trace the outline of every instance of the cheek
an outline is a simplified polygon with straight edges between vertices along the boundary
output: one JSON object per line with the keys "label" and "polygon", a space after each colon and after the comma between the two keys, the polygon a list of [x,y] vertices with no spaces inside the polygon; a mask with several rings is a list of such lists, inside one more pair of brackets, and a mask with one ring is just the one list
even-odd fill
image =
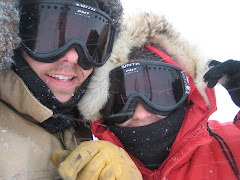
{"label": "cheek", "polygon": [[93,68],[92,68],[88,70],[83,70],[82,68],[82,72],[85,78],[86,78],[93,72]]}
{"label": "cheek", "polygon": [[116,126],[127,127],[131,126],[132,120],[133,119],[130,119],[125,122],[120,124],[115,123]]}
{"label": "cheek", "polygon": [[128,123],[125,122],[121,124],[114,123],[117,125],[115,126],[126,127],[128,126]]}
{"label": "cheek", "polygon": [[48,65],[46,63],[42,63],[35,60],[28,56],[26,52],[24,51],[22,51],[22,54],[24,58],[30,66],[38,75],[41,74],[40,72],[47,68]]}
{"label": "cheek", "polygon": [[168,116],[155,115],[158,120],[160,120],[166,118]]}
{"label": "cheek", "polygon": [[47,70],[49,66],[47,63],[42,63],[34,60],[28,61],[27,59],[27,61],[30,66],[41,79],[42,74],[43,76]]}

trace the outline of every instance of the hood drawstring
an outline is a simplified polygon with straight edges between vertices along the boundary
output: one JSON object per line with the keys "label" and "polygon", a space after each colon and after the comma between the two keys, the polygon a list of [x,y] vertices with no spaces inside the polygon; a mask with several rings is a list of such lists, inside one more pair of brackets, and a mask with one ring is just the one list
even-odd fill
{"label": "hood drawstring", "polygon": [[[238,178],[239,173],[234,157],[229,147],[223,138],[217,134],[211,131],[211,130],[208,123],[207,124],[207,129],[209,133],[209,135],[215,138],[219,144],[222,150],[230,165],[237,179],[238,180],[239,180],[239,176]],[[228,151],[230,155],[230,158],[229,156],[226,152],[226,151]],[[225,144],[225,147],[228,149],[226,150],[224,147]]]}

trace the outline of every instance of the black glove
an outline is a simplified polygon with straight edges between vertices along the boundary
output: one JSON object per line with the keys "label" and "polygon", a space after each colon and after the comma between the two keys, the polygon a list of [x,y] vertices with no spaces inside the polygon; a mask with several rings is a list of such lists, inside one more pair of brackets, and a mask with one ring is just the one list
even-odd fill
{"label": "black glove", "polygon": [[239,107],[240,107],[240,61],[232,60],[228,60],[222,63],[215,60],[214,60],[208,65],[211,66],[215,66],[207,72],[203,77],[208,84],[207,83],[208,88],[212,88],[217,84],[218,80],[224,76],[225,75],[227,75],[228,79],[226,83],[227,84],[222,84],[228,91],[234,103]]}

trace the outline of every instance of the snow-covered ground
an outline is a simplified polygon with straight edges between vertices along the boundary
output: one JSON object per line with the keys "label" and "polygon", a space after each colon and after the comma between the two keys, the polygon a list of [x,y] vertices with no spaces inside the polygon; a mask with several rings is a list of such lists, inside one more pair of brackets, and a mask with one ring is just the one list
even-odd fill
{"label": "snow-covered ground", "polygon": [[[126,13],[140,9],[155,11],[164,15],[183,36],[199,46],[202,53],[215,59],[220,61],[224,61],[230,59],[240,60],[240,50],[239,46],[240,42],[240,26],[239,19],[240,15],[239,6],[239,0],[203,0],[199,1],[189,0],[138,0],[122,0],[124,7]],[[213,114],[209,119],[216,119],[222,122],[228,121],[232,121],[239,108],[234,105],[228,93],[223,87],[219,85],[216,88],[218,111]]]}

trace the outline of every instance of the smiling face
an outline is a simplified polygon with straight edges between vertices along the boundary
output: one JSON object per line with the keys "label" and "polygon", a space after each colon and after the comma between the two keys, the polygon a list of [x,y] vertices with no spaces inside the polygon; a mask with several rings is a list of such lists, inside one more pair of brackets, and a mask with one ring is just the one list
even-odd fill
{"label": "smiling face", "polygon": [[83,70],[78,64],[78,54],[74,48],[68,51],[64,56],[57,61],[53,63],[43,63],[35,60],[28,56],[26,52],[22,49],[22,54],[24,58],[35,72],[44,82],[52,92],[58,101],[64,103],[70,100],[72,96],[75,92],[93,71],[93,68],[92,68],[88,70]]}

